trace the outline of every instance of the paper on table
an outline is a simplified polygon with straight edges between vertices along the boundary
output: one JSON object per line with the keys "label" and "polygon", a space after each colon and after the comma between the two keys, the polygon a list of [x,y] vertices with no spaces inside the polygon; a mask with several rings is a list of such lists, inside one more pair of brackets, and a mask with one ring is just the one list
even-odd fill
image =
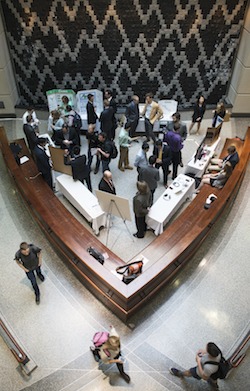
{"label": "paper on table", "polygon": [[20,164],[22,164],[30,160],[29,159],[27,156],[24,156],[20,158]]}

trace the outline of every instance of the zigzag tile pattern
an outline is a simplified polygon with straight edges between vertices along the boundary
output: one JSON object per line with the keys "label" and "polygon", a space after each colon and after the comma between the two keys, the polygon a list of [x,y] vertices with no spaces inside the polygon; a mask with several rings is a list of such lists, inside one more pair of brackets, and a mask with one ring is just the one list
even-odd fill
{"label": "zigzag tile pattern", "polygon": [[71,88],[75,90],[96,88],[100,89],[111,88],[116,94],[117,101],[121,104],[125,104],[133,93],[137,93],[142,101],[146,92],[153,91],[158,99],[177,99],[182,107],[190,107],[196,99],[198,93],[203,92],[209,103],[215,103],[226,95],[227,85],[231,75],[233,61],[238,44],[245,11],[248,0],[93,0],[5,0],[2,4],[11,54],[14,64],[20,92],[21,104],[26,105],[42,106],[46,104],[46,90],[57,88]]}

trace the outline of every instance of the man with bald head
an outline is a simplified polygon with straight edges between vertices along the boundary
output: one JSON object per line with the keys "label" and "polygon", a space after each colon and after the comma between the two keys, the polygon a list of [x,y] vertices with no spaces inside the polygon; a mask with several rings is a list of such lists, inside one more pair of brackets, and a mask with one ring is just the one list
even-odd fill
{"label": "man with bald head", "polygon": [[[135,137],[135,134],[136,130],[139,120],[139,98],[137,95],[133,95],[132,98],[131,102],[127,105],[125,116],[126,116],[127,122],[130,126],[129,135],[131,138]],[[137,142],[139,141],[137,140],[133,140]]]}
{"label": "man with bald head", "polygon": [[103,177],[100,182],[98,187],[99,189],[99,190],[110,193],[116,195],[116,191],[114,186],[112,178],[112,174],[109,170],[105,170],[103,174]]}

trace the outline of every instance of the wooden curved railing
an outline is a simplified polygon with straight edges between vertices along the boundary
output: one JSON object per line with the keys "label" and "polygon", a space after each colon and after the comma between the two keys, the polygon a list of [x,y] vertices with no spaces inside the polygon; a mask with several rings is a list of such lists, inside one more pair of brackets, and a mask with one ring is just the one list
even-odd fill
{"label": "wooden curved railing", "polygon": [[[149,261],[140,276],[129,285],[124,284],[111,271],[117,266],[126,263],[102,244],[77,221],[61,203],[40,176],[34,179],[29,179],[38,173],[36,166],[31,158],[25,165],[18,166],[10,150],[9,145],[4,129],[0,127],[0,142],[3,155],[10,174],[28,206],[30,211],[49,239],[60,253],[74,272],[91,292],[120,318],[125,322],[149,300],[164,285],[168,282],[191,257],[199,247],[222,212],[234,199],[242,181],[249,157],[250,145],[250,128],[248,128],[245,141],[241,146],[240,161],[223,189],[218,190],[205,185],[195,199],[167,229],[141,252]],[[92,246],[100,251],[108,253],[109,258],[102,267],[87,251],[88,246]],[[207,197],[212,192],[217,194],[218,198],[207,211],[203,208]],[[23,145],[23,155],[29,156],[24,140],[16,140]]]}

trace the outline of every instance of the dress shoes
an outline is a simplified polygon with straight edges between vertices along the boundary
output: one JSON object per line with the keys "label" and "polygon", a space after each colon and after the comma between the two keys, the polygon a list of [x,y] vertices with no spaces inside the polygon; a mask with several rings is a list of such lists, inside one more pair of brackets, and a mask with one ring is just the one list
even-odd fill
{"label": "dress shoes", "polygon": [[38,306],[40,303],[40,296],[36,296],[35,301]]}
{"label": "dress shoes", "polygon": [[100,169],[95,169],[94,172],[94,174],[97,174],[99,170]]}
{"label": "dress shoes", "polygon": [[122,167],[118,167],[119,170],[123,172],[126,170]]}
{"label": "dress shoes", "polygon": [[133,236],[139,239],[142,239],[144,237],[139,237],[137,233],[133,234]]}
{"label": "dress shoes", "polygon": [[180,167],[183,167],[184,166],[182,162],[180,163]]}
{"label": "dress shoes", "polygon": [[131,166],[125,166],[124,168],[129,170],[133,170],[133,167]]}

